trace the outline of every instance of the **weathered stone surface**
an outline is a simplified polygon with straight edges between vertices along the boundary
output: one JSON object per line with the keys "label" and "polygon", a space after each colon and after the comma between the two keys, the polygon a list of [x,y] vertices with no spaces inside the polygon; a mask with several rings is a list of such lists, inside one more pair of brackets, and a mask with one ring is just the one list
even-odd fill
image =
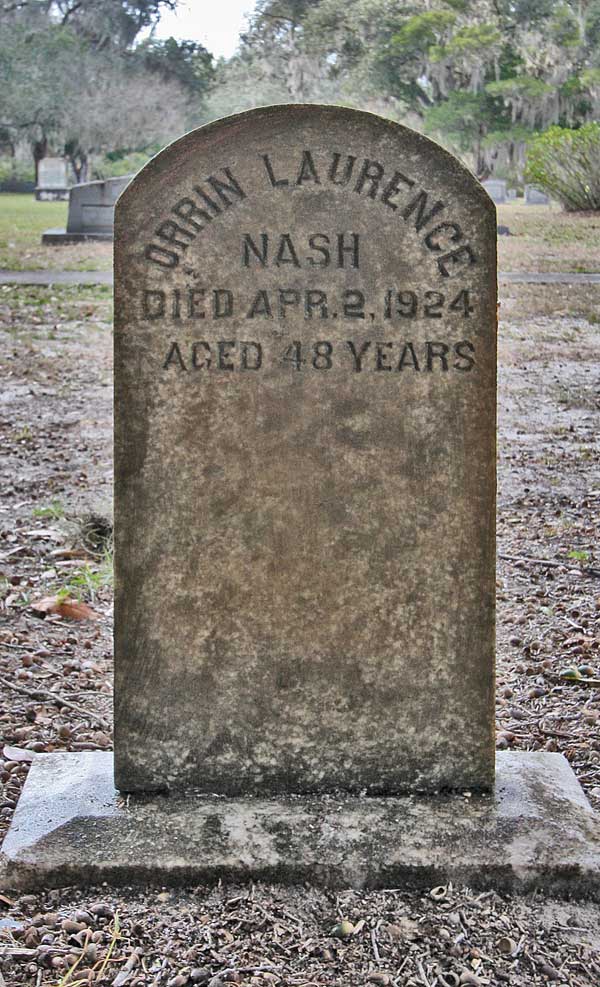
{"label": "weathered stone surface", "polygon": [[126,801],[114,790],[111,754],[101,752],[36,755],[0,858],[0,878],[4,887],[22,888],[95,882],[164,884],[254,880],[305,881],[332,887],[429,887],[449,881],[502,891],[544,891],[558,895],[600,899],[600,834],[598,822],[565,758],[555,753],[499,753],[495,794],[376,798],[307,796],[264,799],[229,799],[195,795],[133,795]]}
{"label": "weathered stone surface", "polygon": [[421,135],[372,115],[333,107],[279,106],[232,117],[185,136],[153,159],[122,194],[115,215],[116,551],[116,779],[122,791],[199,787],[204,792],[235,794],[345,790],[375,794],[493,784],[493,746],[496,238],[495,208],[481,186],[457,160]]}

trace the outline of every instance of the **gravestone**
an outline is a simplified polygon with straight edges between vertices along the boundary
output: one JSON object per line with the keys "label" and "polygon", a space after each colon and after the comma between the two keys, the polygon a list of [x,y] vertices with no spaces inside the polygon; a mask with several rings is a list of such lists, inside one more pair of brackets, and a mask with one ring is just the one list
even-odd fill
{"label": "gravestone", "polygon": [[48,157],[40,160],[38,164],[38,183],[35,189],[35,198],[39,201],[53,201],[66,200],[69,196],[67,161],[60,157]]}
{"label": "gravestone", "polygon": [[507,181],[496,179],[489,179],[482,183],[486,191],[494,203],[499,204],[504,204],[507,200]]}
{"label": "gravestone", "polygon": [[514,200],[517,198],[517,189],[513,188],[508,188],[506,191],[506,196],[509,201]]}
{"label": "gravestone", "polygon": [[600,836],[597,819],[565,758],[555,753],[499,752],[494,773],[493,725],[496,228],[494,204],[464,166],[431,141],[392,122],[354,110],[306,105],[257,109],[188,134],[153,159],[120,196],[115,225],[116,610],[115,750],[36,754],[0,857],[5,886],[20,889],[88,883],[155,883],[273,880],[362,888],[467,882],[471,887],[600,898]]}
{"label": "gravestone", "polygon": [[464,787],[489,788],[493,782],[496,229],[494,207],[474,177],[440,146],[394,123],[352,110],[295,106],[257,111],[222,121],[184,137],[153,160],[124,191],[116,210],[115,292],[116,456],[116,779],[124,791],[192,787],[223,794],[346,791],[377,793]]}
{"label": "gravestone", "polygon": [[131,180],[131,174],[116,178],[79,184],[70,188],[68,218],[66,229],[49,229],[42,234],[42,242],[46,244],[60,244],[87,241],[109,241],[113,240],[114,212],[115,204],[118,197]]}
{"label": "gravestone", "polygon": [[550,203],[550,199],[549,196],[535,186],[530,184],[525,184],[525,203],[529,205],[546,205]]}

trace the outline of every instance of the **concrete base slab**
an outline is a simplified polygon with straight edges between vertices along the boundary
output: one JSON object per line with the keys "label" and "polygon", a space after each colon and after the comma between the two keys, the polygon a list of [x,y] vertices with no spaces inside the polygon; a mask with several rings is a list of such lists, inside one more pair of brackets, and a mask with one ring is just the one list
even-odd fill
{"label": "concrete base slab", "polygon": [[45,188],[35,187],[35,197],[36,201],[68,201],[70,191],[69,187],[63,187]]}
{"label": "concrete base slab", "polygon": [[72,244],[84,242],[110,242],[114,239],[112,231],[106,232],[70,232],[63,228],[52,228],[42,232],[42,245],[59,245]]}
{"label": "concrete base slab", "polygon": [[538,889],[557,896],[600,899],[600,823],[563,755],[548,753],[498,753],[495,795],[457,794],[376,798],[332,796],[250,799],[195,795],[127,796],[114,791],[112,754],[101,752],[36,755],[2,851],[0,868],[3,885],[20,889],[104,882],[167,884],[257,880],[291,883],[307,881],[321,886],[365,888],[433,886],[451,881],[482,889],[527,892]]}

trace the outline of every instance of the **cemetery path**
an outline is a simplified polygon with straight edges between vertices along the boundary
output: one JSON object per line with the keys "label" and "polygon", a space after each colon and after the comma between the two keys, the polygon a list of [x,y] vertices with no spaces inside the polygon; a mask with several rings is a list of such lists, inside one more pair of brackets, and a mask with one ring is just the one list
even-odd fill
{"label": "cemetery path", "polygon": [[[193,983],[347,987],[358,985],[501,984],[525,987],[552,982],[569,987],[596,987],[600,980],[600,907],[472,893],[461,887],[421,894],[395,891],[329,893],[307,888],[257,888],[111,890],[106,887],[25,895],[0,894],[0,969],[7,985],[55,986],[87,944],[78,971],[99,969],[113,943],[110,963],[93,983],[146,987],[187,987]],[[112,431],[110,286],[58,285],[4,285],[0,292],[0,469],[5,482],[0,510],[0,744],[0,833],[9,823],[34,751],[107,749],[111,746],[112,628],[110,565],[111,435]],[[600,330],[597,286],[546,287],[508,283],[503,294],[499,346],[498,627],[497,745],[500,749],[561,751],[568,758],[592,803],[600,808],[600,631],[600,563],[597,534],[600,517]],[[94,613],[69,609],[66,597],[86,603]],[[332,930],[343,916],[353,927],[351,934]],[[120,938],[115,933],[115,912],[119,912]]]}
{"label": "cemetery path", "polygon": [[[15,271],[0,269],[0,284],[39,285],[77,285],[112,284],[112,272],[108,271],[37,270],[25,270]],[[546,284],[600,284],[600,273],[556,272],[528,272],[524,271],[510,272],[499,271],[498,276],[499,283]]]}
{"label": "cemetery path", "polygon": [[81,285],[112,284],[112,271],[69,271],[29,270],[13,271],[0,269],[0,284],[8,285],[12,284],[33,286],[38,285],[48,286],[53,285]]}

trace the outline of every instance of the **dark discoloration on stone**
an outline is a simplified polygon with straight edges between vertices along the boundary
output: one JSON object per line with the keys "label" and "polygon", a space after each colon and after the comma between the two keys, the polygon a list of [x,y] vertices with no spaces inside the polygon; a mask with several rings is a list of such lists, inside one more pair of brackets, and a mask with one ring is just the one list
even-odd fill
{"label": "dark discoloration on stone", "polygon": [[168,884],[255,880],[311,883],[334,888],[427,887],[452,881],[480,889],[527,892],[537,889],[561,896],[600,899],[600,832],[598,822],[564,756],[544,753],[499,754],[495,795],[453,795],[377,798],[303,796],[265,799],[225,799],[195,794],[163,796],[132,795],[126,803],[114,789],[112,755],[94,752],[36,755],[0,859],[1,878],[5,887],[27,888],[95,882]]}
{"label": "dark discoloration on stone", "polygon": [[[117,204],[115,270],[116,429],[116,779],[128,791],[192,786],[225,794],[346,791],[382,794],[467,786],[486,789],[493,784],[493,743],[496,234],[495,208],[479,184],[454,158],[422,136],[369,114],[329,107],[297,106],[263,109],[219,122],[184,137],[154,159],[130,185]],[[352,157],[352,176],[346,185],[336,184]]]}

